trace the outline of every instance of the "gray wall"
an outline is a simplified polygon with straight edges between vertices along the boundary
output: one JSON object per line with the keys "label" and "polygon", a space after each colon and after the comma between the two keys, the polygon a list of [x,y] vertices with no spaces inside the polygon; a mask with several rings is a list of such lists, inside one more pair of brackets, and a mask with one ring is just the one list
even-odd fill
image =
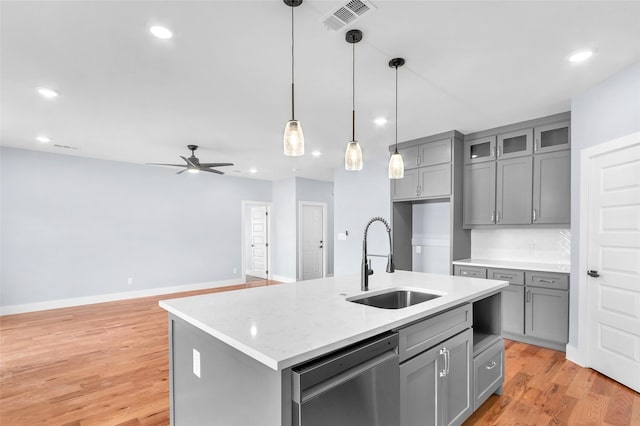
{"label": "gray wall", "polygon": [[[368,220],[375,216],[381,216],[390,221],[390,185],[388,175],[388,159],[367,161],[365,156],[365,162],[363,170],[359,172],[347,171],[339,169],[334,172],[334,190],[335,206],[334,229],[335,254],[334,275],[354,274],[360,272],[363,231]],[[382,223],[376,223],[371,226],[369,234],[369,252],[384,254],[388,253],[388,239]],[[376,275],[385,273],[386,260],[374,257],[373,264]],[[337,233],[350,232],[346,240],[338,240]],[[375,281],[375,274],[371,279]]]}
{"label": "gray wall", "polygon": [[334,247],[333,240],[334,218],[334,207],[333,182],[329,182],[302,178],[297,178],[296,183],[296,197],[299,204],[300,201],[317,202],[322,202],[327,204],[327,231],[326,229],[327,240],[324,244],[327,250],[327,274],[332,275],[334,271]]}
{"label": "gray wall", "polygon": [[574,346],[578,345],[578,319],[579,283],[580,272],[578,268],[580,243],[579,234],[581,221],[586,219],[586,212],[580,212],[580,165],[581,150],[636,132],[640,131],[640,63],[636,63],[572,99],[572,120],[571,199],[571,272],[570,315],[570,344]]}
{"label": "gray wall", "polygon": [[[231,279],[241,275],[241,200],[271,201],[271,182],[251,179],[203,174],[177,176],[172,169],[5,148],[1,148],[1,167],[1,243],[0,306],[13,305]],[[127,285],[128,277],[134,277],[134,285]]]}
{"label": "gray wall", "polygon": [[273,182],[272,237],[273,250],[272,251],[272,257],[273,278],[277,280],[288,280],[295,281],[297,274],[297,217],[296,194],[296,181],[294,177]]}

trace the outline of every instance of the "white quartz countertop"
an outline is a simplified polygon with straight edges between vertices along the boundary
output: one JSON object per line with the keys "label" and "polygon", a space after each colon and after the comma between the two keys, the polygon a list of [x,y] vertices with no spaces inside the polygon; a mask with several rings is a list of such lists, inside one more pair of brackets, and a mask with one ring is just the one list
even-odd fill
{"label": "white quartz countertop", "polygon": [[406,308],[394,310],[371,307],[347,301],[347,297],[361,294],[359,275],[343,276],[217,293],[160,301],[160,306],[179,318],[275,370],[282,370],[318,356],[472,300],[494,293],[507,285],[507,281],[500,281],[403,271],[397,271],[392,274],[380,272],[370,277],[369,285],[371,293],[391,287],[399,287],[420,289],[443,295],[438,298]]}
{"label": "white quartz countertop", "polygon": [[488,260],[484,259],[465,259],[463,260],[457,260],[452,262],[454,265],[486,267],[494,268],[511,269],[536,271],[562,273],[570,273],[570,264],[554,264],[517,261]]}

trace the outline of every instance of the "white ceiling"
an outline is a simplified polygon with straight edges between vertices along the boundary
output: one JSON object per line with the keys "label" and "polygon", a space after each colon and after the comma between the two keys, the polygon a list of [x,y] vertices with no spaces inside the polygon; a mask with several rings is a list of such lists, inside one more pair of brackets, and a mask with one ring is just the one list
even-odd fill
{"label": "white ceiling", "polygon": [[[343,2],[307,0],[296,10],[296,117],[303,123],[307,155],[293,159],[282,154],[282,131],[290,116],[290,9],[280,0],[245,1],[21,1],[1,2],[1,145],[134,163],[182,161],[176,156],[188,154],[186,144],[201,145],[197,154],[203,162],[233,162],[237,165],[225,169],[230,175],[270,179],[300,176],[331,181],[334,169],[343,167],[344,150],[351,135],[351,46],[344,41],[344,32],[327,31],[320,19]],[[356,135],[363,147],[365,161],[388,155],[385,148],[394,142],[394,70],[386,65],[391,58],[401,56],[408,62],[399,72],[399,140],[408,140],[454,129],[466,133],[569,110],[571,97],[640,59],[640,2],[549,2],[421,1],[373,0],[377,10],[366,15],[352,27],[362,29],[365,38],[356,47]],[[152,37],[147,28],[155,23],[171,28],[175,38],[165,41]],[[567,61],[569,54],[585,48],[596,51],[588,62],[576,65]],[[56,88],[62,95],[54,100],[44,100],[34,91],[37,86]],[[376,127],[372,120],[381,115],[390,120],[386,127]],[[53,141],[43,145],[34,139],[44,133]],[[53,147],[53,143],[77,147],[73,150]],[[318,159],[309,154],[316,148],[323,153]],[[252,166],[259,170],[254,176],[247,173]]]}

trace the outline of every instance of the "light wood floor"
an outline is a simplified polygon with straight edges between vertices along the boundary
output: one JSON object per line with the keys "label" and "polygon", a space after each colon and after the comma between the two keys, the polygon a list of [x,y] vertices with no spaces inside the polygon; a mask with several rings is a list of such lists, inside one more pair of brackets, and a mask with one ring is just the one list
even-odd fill
{"label": "light wood floor", "polygon": [[[274,282],[259,281],[220,289],[160,296],[0,317],[0,424],[9,426],[54,425],[165,425],[169,424],[168,383],[167,313],[158,307],[157,300],[271,284]],[[583,369],[564,359],[563,353],[511,341],[506,342],[506,378],[503,397],[492,396],[465,424],[535,425],[550,424],[579,425],[640,425],[640,395],[589,369]]]}

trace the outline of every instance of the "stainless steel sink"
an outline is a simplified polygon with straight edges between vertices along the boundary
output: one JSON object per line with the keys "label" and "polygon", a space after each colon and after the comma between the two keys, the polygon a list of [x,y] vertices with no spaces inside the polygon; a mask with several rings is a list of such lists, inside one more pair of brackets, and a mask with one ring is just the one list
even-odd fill
{"label": "stainless steel sink", "polygon": [[370,295],[360,295],[345,299],[351,302],[384,309],[401,309],[441,297],[441,295],[429,293],[421,291],[404,289],[391,289],[383,292]]}

